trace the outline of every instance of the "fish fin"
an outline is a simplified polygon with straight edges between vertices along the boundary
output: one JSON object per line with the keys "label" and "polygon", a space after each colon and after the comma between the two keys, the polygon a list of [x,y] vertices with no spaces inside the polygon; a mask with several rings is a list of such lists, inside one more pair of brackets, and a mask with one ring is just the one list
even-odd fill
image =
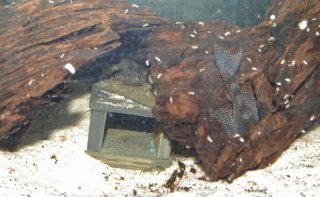
{"label": "fish fin", "polygon": [[235,54],[231,54],[229,53],[216,43],[214,43],[214,56],[216,63],[217,66],[221,76],[228,91],[231,98],[232,98],[235,93],[234,92],[236,87],[238,87],[237,89],[239,89],[239,87],[234,82],[234,77],[238,71],[240,66],[242,55],[242,49]]}
{"label": "fish fin", "polygon": [[235,130],[234,121],[232,117],[232,112],[223,109],[219,109],[221,110],[214,111],[212,115],[213,115],[214,119],[215,118],[223,125],[226,132],[229,137],[230,138],[231,138],[235,135],[236,131]]}
{"label": "fish fin", "polygon": [[250,95],[243,91],[241,91],[237,96],[236,94],[233,104],[233,117],[235,124],[235,129],[240,133],[244,134],[246,129],[245,126],[250,122],[257,122],[259,119],[258,109],[256,103],[255,97]]}
{"label": "fish fin", "polygon": [[233,77],[235,76],[235,75],[238,71],[239,70],[242,57],[242,49],[241,49],[235,54],[231,54],[224,49],[216,43],[215,42],[213,46],[214,50],[214,57],[218,68],[221,74],[226,73],[227,73]]}

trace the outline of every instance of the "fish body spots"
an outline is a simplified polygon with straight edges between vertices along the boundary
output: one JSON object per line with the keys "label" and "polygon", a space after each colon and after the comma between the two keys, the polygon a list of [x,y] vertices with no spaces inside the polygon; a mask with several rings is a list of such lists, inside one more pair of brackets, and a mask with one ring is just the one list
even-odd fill
{"label": "fish body spots", "polygon": [[104,70],[102,75],[100,78],[104,79],[107,78],[107,79],[120,81],[124,84],[129,85],[143,85],[148,83],[149,71],[149,69],[142,65],[137,64],[134,60],[128,59],[123,59],[117,64],[112,65],[105,70]]}
{"label": "fish body spots", "polygon": [[214,57],[217,64],[217,66],[221,74],[227,74],[230,76],[235,76],[238,71],[239,70],[242,57],[242,49],[240,50],[235,54],[231,54],[223,49],[222,47],[215,43],[213,47],[214,49]]}
{"label": "fish body spots", "polygon": [[236,54],[231,54],[216,43],[214,45],[214,58],[216,62],[217,67],[223,80],[228,92],[228,97],[232,104],[232,113],[223,108],[215,111],[212,114],[219,122],[223,124],[226,131],[229,137],[232,138],[237,132],[243,135],[247,134],[246,128],[247,124],[251,122],[255,122],[259,121],[259,117],[258,110],[255,97],[250,95],[246,91],[242,90],[239,84],[235,82],[234,78],[238,71],[241,63],[242,55],[242,50],[239,50]]}
{"label": "fish body spots", "polygon": [[221,123],[223,124],[224,128],[227,133],[229,137],[234,135],[236,133],[234,120],[232,116],[233,116],[231,111],[228,111],[224,109],[221,109],[213,112],[213,116]]}

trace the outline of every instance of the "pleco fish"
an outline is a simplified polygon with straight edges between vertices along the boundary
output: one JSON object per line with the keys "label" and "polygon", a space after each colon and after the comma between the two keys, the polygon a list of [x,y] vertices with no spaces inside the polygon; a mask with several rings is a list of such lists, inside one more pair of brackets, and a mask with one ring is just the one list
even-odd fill
{"label": "pleco fish", "polygon": [[259,121],[258,109],[256,103],[255,97],[250,95],[246,92],[241,90],[240,85],[235,82],[234,78],[237,73],[239,69],[242,57],[242,50],[241,50],[235,54],[231,54],[226,51],[220,46],[216,43],[214,43],[214,56],[218,69],[226,87],[228,92],[228,97],[232,104],[232,112],[228,111],[225,109],[221,109],[214,111],[212,115],[221,123],[223,124],[226,131],[229,137],[231,138],[237,133],[243,135],[247,135],[246,126],[249,122],[255,122]]}
{"label": "pleco fish", "polygon": [[111,66],[104,70],[101,76],[100,75],[100,79],[107,79],[121,81],[123,84],[136,86],[143,85],[148,83],[149,69],[150,68],[145,67],[142,65],[137,64],[134,60],[128,59],[123,59],[117,64],[111,65]]}

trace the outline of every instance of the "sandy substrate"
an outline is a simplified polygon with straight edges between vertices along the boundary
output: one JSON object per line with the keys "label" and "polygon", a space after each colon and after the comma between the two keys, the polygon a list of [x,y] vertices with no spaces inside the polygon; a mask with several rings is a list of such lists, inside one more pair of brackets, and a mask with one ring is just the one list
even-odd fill
{"label": "sandy substrate", "polygon": [[[136,196],[178,196],[182,195],[187,196],[290,196],[316,196],[320,194],[320,128],[313,130],[296,140],[273,165],[265,169],[252,171],[237,179],[231,185],[224,181],[210,182],[198,179],[204,175],[194,158],[179,157],[174,159],[172,166],[162,171],[153,170],[149,171],[129,170],[113,168],[89,156],[84,152],[87,144],[90,110],[88,106],[89,94],[84,94],[80,91],[67,99],[60,105],[50,106],[41,113],[33,129],[20,150],[13,153],[0,150],[0,196],[7,196]],[[179,168],[177,164],[178,158],[187,166],[184,176],[176,181],[176,190],[172,192],[163,186],[175,170]],[[195,173],[190,172],[191,168],[197,169]]]}

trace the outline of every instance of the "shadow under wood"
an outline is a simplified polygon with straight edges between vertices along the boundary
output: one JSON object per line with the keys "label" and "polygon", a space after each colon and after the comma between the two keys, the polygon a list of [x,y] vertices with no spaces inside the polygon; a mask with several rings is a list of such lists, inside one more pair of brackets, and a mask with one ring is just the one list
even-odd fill
{"label": "shadow under wood", "polygon": [[90,110],[89,108],[90,88],[91,84],[84,81],[77,81],[73,80],[66,83],[72,90],[71,94],[66,97],[61,103],[57,104],[50,104],[42,109],[35,118],[35,119],[29,132],[21,143],[20,147],[32,145],[42,140],[49,140],[53,133],[59,130],[78,125],[79,123]]}
{"label": "shadow under wood", "polygon": [[[56,130],[62,129],[71,126],[77,125],[86,113],[84,112],[89,112],[89,96],[92,84],[100,80],[100,77],[105,69],[109,68],[110,66],[120,62],[123,59],[129,58],[142,65],[144,64],[144,60],[146,59],[146,55],[145,46],[141,46],[141,37],[146,36],[150,33],[150,30],[144,31],[137,31],[131,31],[121,34],[121,38],[122,46],[117,49],[110,52],[106,55],[99,56],[98,58],[85,63],[70,80],[67,84],[73,89],[72,93],[64,100],[60,102],[61,92],[55,92],[54,95],[58,98],[46,97],[51,94],[46,93],[43,97],[47,100],[51,100],[58,101],[58,104],[45,105],[41,104],[35,108],[34,105],[29,106],[32,112],[33,112],[28,120],[28,124],[24,125],[18,125],[17,127],[19,130],[11,135],[6,139],[0,141],[0,148],[13,151],[21,147],[33,144],[40,140],[49,139],[51,134]],[[87,96],[86,103],[79,103],[85,106],[78,106],[78,111],[70,111],[69,109],[74,102],[84,102],[84,100],[78,99],[83,96]],[[49,91],[49,92],[56,89],[61,84]],[[146,66],[141,66],[145,69],[149,69]],[[134,76],[139,78],[142,76]],[[43,109],[38,110],[39,107]],[[31,128],[28,126],[32,124]],[[35,114],[39,111],[37,115]]]}

